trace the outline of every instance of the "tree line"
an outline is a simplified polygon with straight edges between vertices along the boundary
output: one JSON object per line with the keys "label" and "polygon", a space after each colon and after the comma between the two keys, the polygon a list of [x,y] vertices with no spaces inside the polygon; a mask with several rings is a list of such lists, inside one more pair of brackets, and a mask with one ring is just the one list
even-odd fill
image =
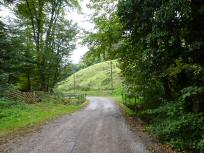
{"label": "tree line", "polygon": [[65,18],[65,10],[72,9],[79,9],[79,5],[77,0],[23,0],[17,1],[13,0],[9,1],[4,0],[0,5],[3,8],[9,8],[13,14],[9,14],[16,17],[11,21],[6,21],[1,18],[0,21],[0,45],[1,49],[0,56],[0,77],[1,91],[4,91],[12,85],[23,91],[32,91],[34,90],[51,91],[52,89],[58,81],[66,77],[71,71],[69,58],[73,49],[75,48],[75,42],[78,29],[77,25]]}

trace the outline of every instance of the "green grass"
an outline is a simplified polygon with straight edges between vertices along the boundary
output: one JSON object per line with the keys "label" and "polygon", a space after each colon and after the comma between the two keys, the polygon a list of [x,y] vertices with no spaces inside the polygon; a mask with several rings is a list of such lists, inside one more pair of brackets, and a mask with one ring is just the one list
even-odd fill
{"label": "green grass", "polygon": [[132,116],[130,117],[137,116],[137,113],[132,110],[123,104],[122,95],[120,95],[124,92],[123,91],[122,87],[118,87],[120,88],[115,88],[117,89],[113,90],[111,97],[115,100],[116,104],[120,105],[119,106],[127,116]]}
{"label": "green grass", "polygon": [[[79,94],[85,94],[89,96],[111,96],[113,91],[114,90],[92,90],[86,91],[78,90],[76,91],[75,92],[75,93]],[[72,90],[69,91],[63,93],[66,94],[64,95],[74,93],[74,91]]]}
{"label": "green grass", "polygon": [[40,124],[52,119],[54,119],[60,116],[71,113],[83,107],[82,105],[67,105],[52,103],[45,102],[36,104],[29,105],[22,102],[13,101],[4,99],[0,99],[0,137],[5,136],[11,133],[14,133],[23,128],[27,128],[37,124]]}
{"label": "green grass", "polygon": [[119,106],[123,111],[126,115],[132,117],[137,116],[137,113],[130,109],[126,106],[123,104],[122,100],[122,96],[120,95],[114,95],[112,96],[116,103],[116,104],[120,105]]}
{"label": "green grass", "polygon": [[[104,62],[96,64],[81,70],[75,73],[75,79],[77,92],[83,92],[95,94],[95,93],[108,90],[111,89],[111,82],[110,65],[110,61],[106,61],[108,62]],[[74,74],[63,81],[59,83],[58,84],[56,89],[63,92],[71,92],[73,91],[74,81]],[[113,62],[112,60],[113,70],[113,88],[115,89],[121,86],[121,79],[119,75],[121,71],[118,67],[117,68],[118,63],[115,59]]]}

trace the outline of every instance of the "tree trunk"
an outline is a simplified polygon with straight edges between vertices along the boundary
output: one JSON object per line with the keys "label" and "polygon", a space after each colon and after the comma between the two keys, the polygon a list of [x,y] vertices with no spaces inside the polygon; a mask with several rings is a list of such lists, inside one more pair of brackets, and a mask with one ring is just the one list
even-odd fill
{"label": "tree trunk", "polygon": [[42,63],[39,63],[39,67],[38,65],[40,76],[40,90],[45,91],[46,91],[46,80],[44,66]]}
{"label": "tree trunk", "polygon": [[192,101],[192,108],[191,109],[193,110],[191,111],[195,113],[204,112],[204,102],[203,104],[204,93],[202,93],[197,95],[196,95],[190,99],[192,99],[191,103]]}
{"label": "tree trunk", "polygon": [[30,92],[32,90],[31,85],[30,72],[28,72],[27,75],[27,90]]}
{"label": "tree trunk", "polygon": [[164,90],[166,99],[172,101],[170,100],[174,100],[174,98],[172,94],[171,87],[170,89],[169,81],[167,77],[163,77],[162,80]]}
{"label": "tree trunk", "polygon": [[113,61],[110,61],[111,73],[111,90],[113,90],[113,66],[111,65],[113,65],[112,62]]}

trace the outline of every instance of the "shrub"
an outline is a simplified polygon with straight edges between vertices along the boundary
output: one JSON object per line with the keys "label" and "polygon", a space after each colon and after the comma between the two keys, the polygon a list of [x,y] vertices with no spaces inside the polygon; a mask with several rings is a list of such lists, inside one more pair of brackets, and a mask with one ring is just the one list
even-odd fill
{"label": "shrub", "polygon": [[0,98],[0,109],[8,108],[19,105],[23,105],[24,103],[20,101],[9,100],[9,99],[4,98]]}
{"label": "shrub", "polygon": [[203,152],[204,148],[204,136],[203,134],[202,138],[198,144],[197,145],[199,151],[200,149],[200,152]]}
{"label": "shrub", "polygon": [[179,150],[195,150],[200,152],[204,151],[204,135],[203,137],[204,129],[204,114],[202,113],[194,113],[185,111],[183,101],[173,101],[171,102],[166,102],[161,106],[155,109],[147,110],[142,113],[141,114],[142,117],[145,117],[150,119],[150,126],[149,124],[148,130],[155,134],[159,138],[163,141],[164,141],[170,144],[175,148]]}
{"label": "shrub", "polygon": [[15,108],[15,110],[19,110],[18,111],[27,109],[27,107],[25,106],[27,106],[24,102],[20,101],[11,100],[3,98],[0,98],[0,123],[1,121],[1,120],[6,118],[7,117],[16,115],[18,114],[14,114],[16,113],[12,111],[12,108]]}

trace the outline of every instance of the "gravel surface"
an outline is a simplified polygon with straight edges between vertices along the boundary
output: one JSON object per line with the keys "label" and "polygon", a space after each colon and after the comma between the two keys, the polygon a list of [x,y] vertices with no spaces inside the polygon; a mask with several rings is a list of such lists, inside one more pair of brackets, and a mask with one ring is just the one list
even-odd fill
{"label": "gravel surface", "polygon": [[22,137],[17,137],[0,146],[0,152],[5,153],[149,153],[139,136],[135,134],[129,129],[128,125],[123,117],[120,112],[118,108],[113,101],[107,98],[97,97],[88,97],[90,103],[87,107],[82,110],[48,123],[42,127],[40,131],[35,131],[37,132],[27,134]]}

